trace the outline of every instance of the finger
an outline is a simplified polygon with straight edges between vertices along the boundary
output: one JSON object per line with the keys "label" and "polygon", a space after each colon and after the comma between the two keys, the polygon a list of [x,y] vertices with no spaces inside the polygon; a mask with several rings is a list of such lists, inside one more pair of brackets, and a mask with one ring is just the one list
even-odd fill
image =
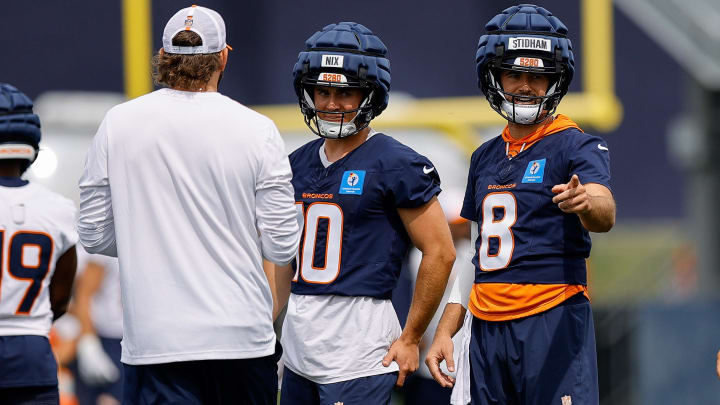
{"label": "finger", "polygon": [[440,384],[442,385],[442,381],[441,374],[439,367],[439,362],[437,358],[433,357],[428,357],[426,360],[426,365],[427,365],[432,377]]}
{"label": "finger", "polygon": [[382,364],[384,367],[388,367],[391,363],[394,358],[395,358],[395,354],[393,348],[391,347],[387,354],[384,357],[382,361]]}
{"label": "finger", "polygon": [[558,206],[563,212],[568,213],[572,213],[580,211],[583,209],[583,201],[577,198],[573,197],[559,203]]}
{"label": "finger", "polygon": [[452,387],[454,383],[454,381],[455,380],[441,372],[439,372],[437,376],[434,376],[435,381],[441,386],[447,388]]}
{"label": "finger", "polygon": [[454,385],[455,379],[449,376],[442,372],[442,370],[438,370],[437,375],[433,376],[436,381],[440,385],[443,387],[451,387]]}
{"label": "finger", "polygon": [[569,183],[569,187],[571,188],[575,188],[579,186],[580,184],[578,176],[575,174],[574,174],[571,179]]}
{"label": "finger", "polygon": [[558,208],[563,212],[567,214],[569,214],[573,213],[573,209],[567,203],[563,202],[563,203],[558,204]]}
{"label": "finger", "polygon": [[551,190],[552,193],[557,194],[564,192],[567,188],[567,185],[565,184],[559,184],[554,186],[553,186]]}
{"label": "finger", "polygon": [[396,386],[401,387],[404,385],[405,379],[407,375],[407,372],[401,369],[402,370],[399,370],[398,378],[396,382]]}
{"label": "finger", "polygon": [[455,372],[455,366],[453,357],[452,352],[451,352],[444,355],[448,370],[452,372]]}
{"label": "finger", "polygon": [[569,189],[553,197],[552,201],[557,204],[572,198],[575,194],[575,189]]}

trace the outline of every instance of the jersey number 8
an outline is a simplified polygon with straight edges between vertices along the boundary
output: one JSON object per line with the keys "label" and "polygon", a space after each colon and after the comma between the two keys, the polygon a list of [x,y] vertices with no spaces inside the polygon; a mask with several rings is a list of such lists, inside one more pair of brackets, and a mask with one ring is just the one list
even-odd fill
{"label": "jersey number 8", "polygon": [[[297,281],[299,275],[306,283],[321,284],[329,284],[336,280],[340,272],[343,226],[343,212],[339,205],[332,203],[316,202],[309,205],[304,216],[304,231],[303,244],[296,257],[297,269],[293,281]],[[324,261],[316,263],[315,258],[320,257],[318,249],[322,249],[324,245]],[[319,229],[325,229],[324,240],[318,240]],[[298,203],[299,214],[302,215],[302,203]]]}
{"label": "jersey number 8", "polygon": [[[514,195],[508,192],[498,192],[486,195],[482,204],[481,241],[481,245],[479,251],[479,259],[481,270],[486,271],[498,270],[507,267],[511,260],[514,250],[514,237],[511,228],[515,223],[517,219],[517,204]],[[497,240],[497,248],[494,253],[490,253],[490,240]]]}

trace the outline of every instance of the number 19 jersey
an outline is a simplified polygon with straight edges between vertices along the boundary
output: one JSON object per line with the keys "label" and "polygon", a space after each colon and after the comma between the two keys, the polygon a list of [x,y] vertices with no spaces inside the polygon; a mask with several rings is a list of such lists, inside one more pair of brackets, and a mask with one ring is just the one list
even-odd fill
{"label": "number 19 jersey", "polygon": [[41,186],[18,179],[0,178],[0,336],[34,335],[47,337],[53,318],[49,297],[49,286],[58,258],[78,242],[74,224],[76,212],[73,202]]}

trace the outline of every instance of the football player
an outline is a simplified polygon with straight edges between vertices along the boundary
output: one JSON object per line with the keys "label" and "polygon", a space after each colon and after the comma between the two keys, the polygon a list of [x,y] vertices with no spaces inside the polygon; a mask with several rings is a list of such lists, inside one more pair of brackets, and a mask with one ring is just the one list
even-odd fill
{"label": "football player", "polygon": [[70,296],[77,263],[75,248],[77,237],[74,224],[76,212],[73,202],[41,186],[22,179],[22,175],[37,157],[41,135],[39,117],[33,113],[33,103],[27,96],[11,85],[0,83],[0,399],[3,404],[34,403],[59,403],[57,364],[52,352],[48,336],[52,322],[65,313]]}
{"label": "football player", "polygon": [[[475,276],[467,298],[460,300],[473,314],[469,344],[469,383],[472,404],[598,404],[596,355],[593,324],[587,289],[586,262],[591,246],[589,232],[608,232],[615,223],[615,204],[610,189],[609,153],[607,143],[601,138],[584,133],[570,118],[554,112],[567,91],[574,72],[573,51],[566,26],[545,8],[524,4],[506,9],[485,25],[487,33],[480,38],[476,59],[479,85],[493,109],[508,121],[501,135],[480,146],[472,155],[462,216],[473,222]],[[439,360],[452,360],[452,336],[462,324],[465,309],[459,304],[448,304],[426,361],[437,381],[447,387],[455,381],[438,369]]]}
{"label": "football player", "polygon": [[[320,404],[388,404],[393,385],[403,385],[406,375],[418,368],[418,344],[443,294],[455,255],[447,222],[436,196],[440,191],[440,175],[429,160],[385,134],[374,131],[368,124],[387,107],[390,76],[387,49],[380,39],[360,23],[342,22],[324,27],[309,38],[293,69],[294,86],[306,124],[320,138],[306,144],[290,155],[297,208],[304,219],[304,230],[282,335],[285,369],[282,384],[281,403],[289,405]],[[412,243],[423,253],[415,292],[405,329],[401,329],[390,299],[403,261]]]}

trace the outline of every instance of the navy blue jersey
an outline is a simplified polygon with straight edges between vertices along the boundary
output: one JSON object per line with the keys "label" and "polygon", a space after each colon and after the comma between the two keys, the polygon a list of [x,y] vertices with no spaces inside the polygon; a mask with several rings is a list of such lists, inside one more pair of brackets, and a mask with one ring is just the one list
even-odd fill
{"label": "navy blue jersey", "polygon": [[585,260],[589,255],[591,247],[590,237],[576,214],[564,214],[551,199],[556,195],[550,191],[554,185],[568,183],[573,174],[577,174],[581,183],[597,183],[610,188],[609,155],[606,142],[600,137],[588,135],[573,127],[545,136],[530,148],[510,159],[506,158],[506,144],[500,136],[480,146],[472,155],[465,198],[461,215],[465,218],[479,223],[480,229],[473,263],[476,267],[475,283],[562,284],[587,285]]}
{"label": "navy blue jersey", "polygon": [[414,208],[425,204],[440,192],[440,181],[437,171],[428,159],[390,137],[378,132],[343,158],[325,168],[318,153],[324,140],[319,139],[302,146],[290,155],[296,201],[303,214],[305,223],[299,253],[295,262],[296,274],[292,287],[292,293],[314,295],[368,296],[384,299],[390,298],[411,242],[396,208]]}

